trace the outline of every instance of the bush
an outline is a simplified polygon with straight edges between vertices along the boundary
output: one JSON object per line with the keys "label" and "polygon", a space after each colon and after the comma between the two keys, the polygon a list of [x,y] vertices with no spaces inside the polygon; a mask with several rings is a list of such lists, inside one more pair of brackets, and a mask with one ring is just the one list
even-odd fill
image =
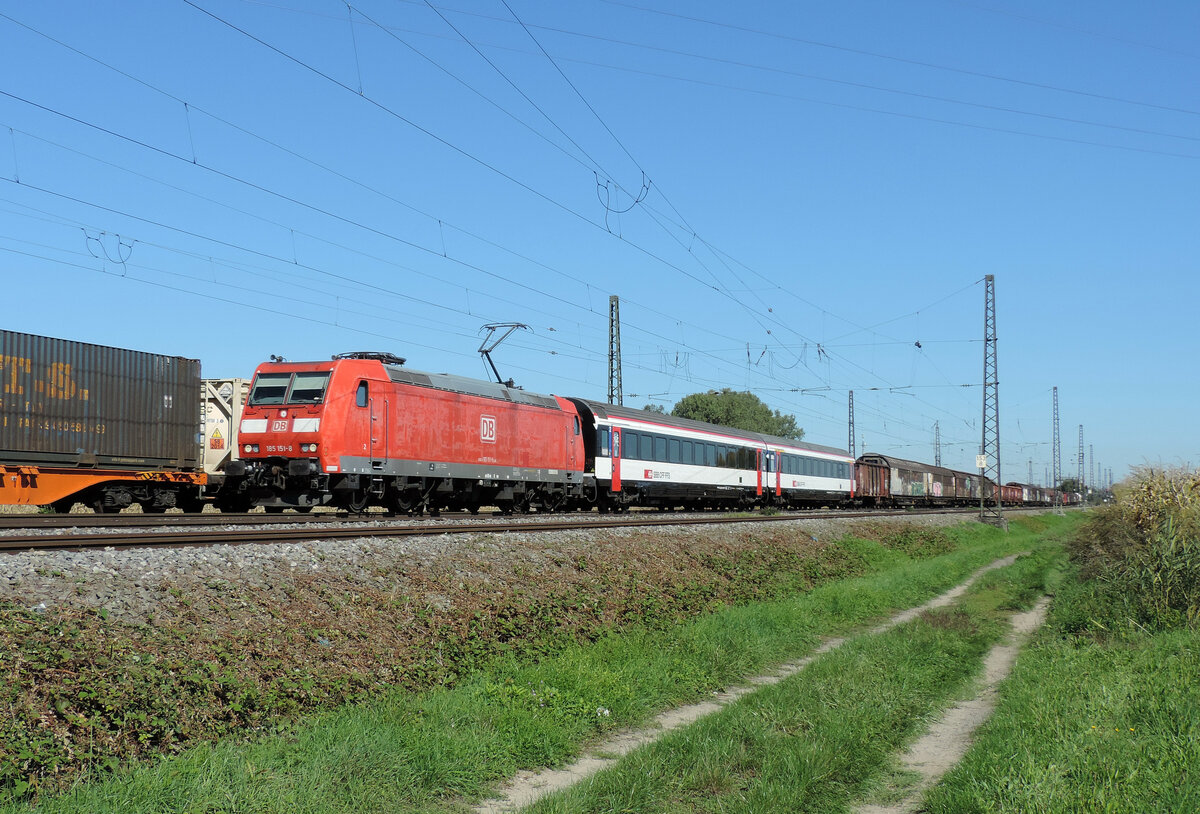
{"label": "bush", "polygon": [[[1200,472],[1142,469],[1117,493],[1118,502],[1097,510],[1067,546],[1082,578],[1102,583],[1088,591],[1093,601],[1102,598],[1125,622],[1152,629],[1167,629],[1200,624]],[[1100,627],[1099,617],[1107,614],[1096,613],[1091,619]]]}

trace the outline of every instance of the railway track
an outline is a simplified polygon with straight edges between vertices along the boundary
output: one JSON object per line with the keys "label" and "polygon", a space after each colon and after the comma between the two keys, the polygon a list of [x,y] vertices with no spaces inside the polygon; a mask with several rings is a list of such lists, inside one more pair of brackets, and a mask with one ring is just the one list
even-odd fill
{"label": "railway track", "polygon": [[[176,530],[161,527],[161,523],[137,531],[83,532],[71,527],[59,534],[11,535],[0,537],[0,552],[39,550],[80,550],[92,548],[181,547],[196,546],[262,544],[368,537],[394,537],[475,533],[541,532],[601,528],[641,528],[662,526],[723,525],[751,522],[786,522],[817,519],[875,519],[885,517],[911,517],[923,514],[976,513],[978,509],[933,509],[929,510],[894,510],[863,512],[827,511],[769,515],[694,515],[646,514],[629,516],[595,515],[565,515],[546,520],[512,519],[497,521],[479,519],[469,522],[450,523],[434,519],[416,523],[408,518],[387,518],[379,515],[356,518],[359,522],[339,524],[337,515],[295,516],[252,515],[256,519],[231,529],[223,514],[206,524],[220,523],[224,529]],[[311,521],[330,520],[334,525],[311,527]]]}
{"label": "railway track", "polygon": [[225,525],[256,525],[355,522],[368,522],[385,518],[384,514],[349,515],[345,513],[321,512],[308,514],[289,513],[285,514],[247,513],[158,514],[144,513],[110,514],[77,513],[65,514],[0,514],[0,530],[95,528],[178,527]]}

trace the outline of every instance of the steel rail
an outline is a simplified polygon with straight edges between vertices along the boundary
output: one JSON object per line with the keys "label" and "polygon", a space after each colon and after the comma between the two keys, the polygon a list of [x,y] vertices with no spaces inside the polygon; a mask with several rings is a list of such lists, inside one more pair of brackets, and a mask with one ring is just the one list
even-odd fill
{"label": "steel rail", "polygon": [[360,515],[330,512],[308,514],[290,513],[205,513],[185,514],[123,513],[105,514],[83,513],[59,514],[0,514],[0,530],[17,529],[51,529],[129,527],[158,527],[212,525],[265,525],[285,523],[300,524],[318,522],[368,522],[385,518],[383,513]]}
{"label": "steel rail", "polygon": [[755,516],[707,516],[703,517],[641,516],[601,516],[543,521],[487,522],[447,525],[432,523],[402,525],[384,520],[378,524],[311,528],[249,528],[190,531],[155,530],[136,532],[7,536],[0,537],[0,552],[39,550],[83,550],[93,548],[180,547],[222,545],[263,544],[371,537],[398,537],[461,534],[502,534],[514,532],[544,532],[588,529],[643,528],[670,526],[723,525],[752,522],[788,522],[823,519],[873,519],[881,517],[912,516],[924,514],[977,513],[974,509],[915,509],[871,512],[824,512]]}

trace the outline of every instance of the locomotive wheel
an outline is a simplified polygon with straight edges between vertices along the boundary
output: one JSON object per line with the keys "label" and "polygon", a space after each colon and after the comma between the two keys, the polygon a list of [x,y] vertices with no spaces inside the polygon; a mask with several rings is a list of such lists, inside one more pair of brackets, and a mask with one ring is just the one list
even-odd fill
{"label": "locomotive wheel", "polygon": [[346,502],[346,507],[349,512],[357,514],[364,514],[370,504],[370,495],[365,491],[353,493]]}
{"label": "locomotive wheel", "polygon": [[396,514],[411,515],[419,500],[418,492],[409,490],[403,491],[390,491],[387,498],[387,506],[389,510]]}

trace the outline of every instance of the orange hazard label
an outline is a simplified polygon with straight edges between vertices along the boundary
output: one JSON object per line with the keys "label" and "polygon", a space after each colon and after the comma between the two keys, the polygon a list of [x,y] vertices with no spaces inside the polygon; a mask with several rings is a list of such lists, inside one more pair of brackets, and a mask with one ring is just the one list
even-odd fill
{"label": "orange hazard label", "polygon": [[215,450],[224,449],[225,443],[224,439],[219,429],[215,429],[210,437],[210,448]]}

